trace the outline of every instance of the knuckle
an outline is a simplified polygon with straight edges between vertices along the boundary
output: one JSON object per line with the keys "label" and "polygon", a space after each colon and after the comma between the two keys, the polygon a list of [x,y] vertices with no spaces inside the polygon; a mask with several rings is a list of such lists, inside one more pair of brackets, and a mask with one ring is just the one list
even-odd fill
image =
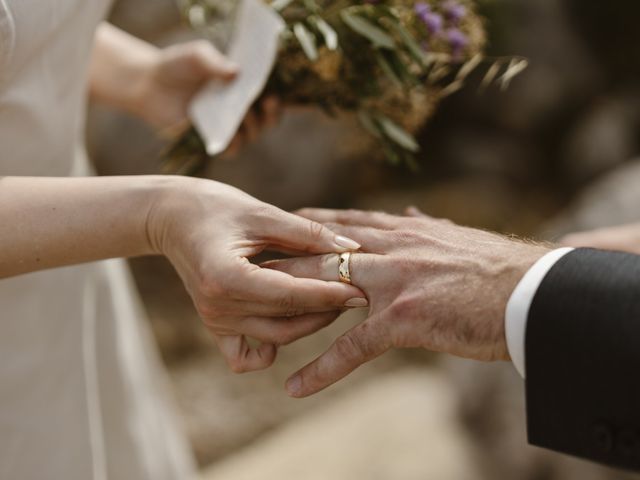
{"label": "knuckle", "polygon": [[396,318],[400,319],[404,319],[411,318],[415,316],[419,305],[415,298],[411,297],[403,297],[398,299],[391,305],[390,310],[392,315]]}
{"label": "knuckle", "polygon": [[335,263],[336,261],[337,255],[333,254],[334,255],[328,254],[330,255],[324,255],[316,258],[318,259],[314,263],[314,273],[316,277],[320,278],[324,272],[331,272],[333,267],[335,267]]}
{"label": "knuckle", "polygon": [[419,233],[413,230],[407,229],[401,229],[393,232],[394,241],[398,244],[403,244],[408,245],[415,244],[419,242],[421,237]]}
{"label": "knuckle", "polygon": [[349,334],[345,334],[337,338],[335,345],[336,350],[339,356],[345,359],[353,361],[360,359],[365,355],[362,348],[362,342],[353,335]]}
{"label": "knuckle", "polygon": [[338,233],[339,230],[344,228],[344,225],[339,223],[333,222],[327,222],[323,225],[329,230]]}
{"label": "knuckle", "polygon": [[326,227],[321,224],[314,221],[308,220],[308,226],[309,234],[310,238],[317,241],[321,239],[324,235],[326,231]]}
{"label": "knuckle", "polygon": [[252,207],[249,214],[249,220],[261,225],[265,222],[270,222],[274,221],[277,217],[279,212],[276,208],[270,205],[261,203]]}
{"label": "knuckle", "polygon": [[215,56],[216,51],[212,44],[208,41],[203,39],[194,40],[190,45],[191,49],[190,50],[194,56],[199,58],[212,56],[210,55],[214,54]]}
{"label": "knuckle", "polygon": [[216,306],[209,302],[205,299],[199,299],[195,301],[195,307],[198,313],[203,320],[204,324],[208,326],[213,326],[214,320],[220,316],[220,313]]}
{"label": "knuckle", "polygon": [[358,268],[365,271],[371,271],[375,268],[377,272],[384,272],[391,273],[398,278],[405,278],[411,274],[415,267],[415,263],[410,257],[395,255],[389,255],[374,260],[370,260],[370,262],[377,262],[371,265],[368,270],[366,265]]}
{"label": "knuckle", "polygon": [[276,305],[281,311],[285,317],[291,317],[296,316],[302,313],[296,304],[294,296],[290,293],[285,293],[277,300]]}

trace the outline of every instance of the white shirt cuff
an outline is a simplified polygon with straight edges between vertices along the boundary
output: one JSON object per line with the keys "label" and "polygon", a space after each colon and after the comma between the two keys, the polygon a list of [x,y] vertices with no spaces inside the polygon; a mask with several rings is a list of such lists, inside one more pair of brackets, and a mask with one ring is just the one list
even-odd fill
{"label": "white shirt cuff", "polygon": [[505,332],[508,351],[515,367],[522,377],[525,378],[525,336],[528,317],[531,305],[538,288],[549,271],[561,258],[573,250],[573,248],[561,248],[549,252],[535,263],[518,283],[507,304],[505,318]]}

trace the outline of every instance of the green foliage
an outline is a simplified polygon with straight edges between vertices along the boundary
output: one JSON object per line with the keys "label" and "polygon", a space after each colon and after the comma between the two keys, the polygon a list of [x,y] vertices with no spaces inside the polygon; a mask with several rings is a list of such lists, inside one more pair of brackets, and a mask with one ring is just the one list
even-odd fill
{"label": "green foliage", "polygon": [[[443,27],[457,30],[468,42],[461,48],[456,49],[447,38],[446,31],[431,31],[416,7],[426,5],[430,12],[445,18],[445,0],[431,0],[427,3],[408,0],[349,1],[345,0],[274,0],[269,3],[282,17],[287,27],[282,37],[281,51],[267,88],[267,93],[275,94],[287,103],[319,106],[329,113],[344,111],[356,113],[362,125],[380,145],[390,162],[414,165],[419,146],[413,135],[432,113],[439,99],[459,89],[468,75],[481,63],[484,44],[484,30],[482,20],[475,14],[473,0],[459,0],[467,13],[463,18]],[[181,0],[182,12],[191,26],[207,35],[223,11],[227,22],[232,22],[234,0]],[[501,60],[491,65],[485,77],[489,82],[499,80],[506,84],[526,66],[524,62],[511,61],[504,72],[506,63]],[[203,154],[202,145],[188,138],[182,138],[169,154],[174,165],[182,158],[192,159]],[[186,137],[195,135],[193,129]]]}

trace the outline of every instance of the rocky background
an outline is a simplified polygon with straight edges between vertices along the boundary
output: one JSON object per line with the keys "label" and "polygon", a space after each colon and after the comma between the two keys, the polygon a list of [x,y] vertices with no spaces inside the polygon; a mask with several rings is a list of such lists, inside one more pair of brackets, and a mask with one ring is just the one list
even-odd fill
{"label": "rocky background", "polygon": [[[239,187],[260,198],[287,209],[308,205],[340,207],[351,206],[398,211],[411,203],[434,215],[449,217],[461,223],[550,240],[570,231],[640,219],[640,162],[632,161],[639,151],[640,93],[640,30],[636,26],[640,4],[632,0],[605,3],[579,0],[482,0],[482,7],[490,33],[492,55],[518,54],[530,58],[531,68],[505,93],[491,90],[479,96],[473,85],[446,100],[420,137],[424,150],[420,173],[380,165],[352,152],[358,137],[350,120],[331,121],[316,112],[288,112],[280,126],[233,158],[211,164],[205,175]],[[163,259],[137,259],[132,265],[175,390],[183,420],[205,478],[232,480],[255,479],[392,479],[396,480],[517,478],[534,480],[636,478],[530,447],[526,444],[522,382],[511,365],[481,365],[414,351],[394,352],[366,366],[336,386],[308,400],[290,400],[282,391],[286,376],[324,350],[335,337],[359,320],[361,313],[351,312],[322,333],[284,349],[275,367],[265,372],[239,376],[231,375],[205,334],[176,275]],[[87,138],[101,174],[133,174],[158,172],[158,156],[166,145],[139,122],[94,106]],[[111,21],[139,36],[161,45],[190,38],[180,23],[173,0],[124,0],[116,2]]]}

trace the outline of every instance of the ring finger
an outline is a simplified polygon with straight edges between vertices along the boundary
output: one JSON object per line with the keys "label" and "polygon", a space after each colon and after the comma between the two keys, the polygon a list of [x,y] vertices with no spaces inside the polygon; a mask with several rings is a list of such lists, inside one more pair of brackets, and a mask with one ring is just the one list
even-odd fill
{"label": "ring finger", "polygon": [[[317,279],[327,281],[339,281],[339,263],[340,255],[336,254],[323,255],[294,258],[270,261],[260,265],[263,267],[281,271],[298,278],[306,278]],[[379,255],[370,254],[352,253],[349,260],[349,270],[351,278],[351,283],[356,286],[366,288],[369,284],[368,280],[371,276],[371,270],[375,264],[375,260]]]}

